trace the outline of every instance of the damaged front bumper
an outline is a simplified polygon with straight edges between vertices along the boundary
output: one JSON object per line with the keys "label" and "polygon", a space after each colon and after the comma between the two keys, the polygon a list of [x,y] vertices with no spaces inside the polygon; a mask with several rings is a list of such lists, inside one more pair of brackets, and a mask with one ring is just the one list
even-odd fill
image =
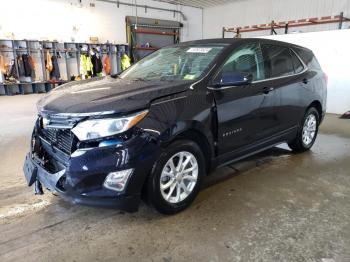
{"label": "damaged front bumper", "polygon": [[[144,183],[153,166],[160,152],[159,146],[150,137],[147,133],[141,133],[123,142],[117,146],[113,145],[109,146],[85,148],[78,148],[70,156],[62,157],[63,152],[51,145],[48,145],[46,141],[42,139],[34,129],[32,141],[36,141],[27,155],[25,161],[23,169],[29,187],[33,185],[36,193],[42,193],[42,188],[46,189],[73,203],[87,205],[115,208],[130,212],[136,212],[138,208]],[[122,192],[117,192],[103,186],[105,179],[109,173],[124,170],[132,168],[133,172],[128,181],[125,188]]]}
{"label": "damaged front bumper", "polygon": [[61,185],[61,179],[66,176],[66,170],[64,169],[56,173],[50,173],[42,167],[31,156],[29,152],[26,157],[23,169],[28,185],[29,186],[35,185],[35,194],[43,194],[42,187],[50,191],[56,195],[60,195],[64,199],[74,204],[80,204],[84,205],[105,207],[110,208],[114,208],[122,210],[129,212],[133,212],[137,211],[140,201],[140,195],[126,196],[110,196],[109,194],[103,195],[99,197],[80,194],[74,190],[74,188],[66,184],[63,191]]}

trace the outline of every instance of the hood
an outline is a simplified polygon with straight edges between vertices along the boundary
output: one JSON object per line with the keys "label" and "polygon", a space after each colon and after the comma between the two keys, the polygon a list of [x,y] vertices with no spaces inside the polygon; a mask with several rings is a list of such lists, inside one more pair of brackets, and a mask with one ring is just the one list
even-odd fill
{"label": "hood", "polygon": [[187,90],[189,86],[189,82],[185,82],[151,81],[115,79],[111,77],[104,77],[102,78],[97,78],[76,82],[71,82],[54,89],[42,98],[37,105],[39,112],[43,112],[51,114],[66,113],[85,113],[85,114],[102,112],[115,113],[127,113],[131,111],[141,110],[149,107],[152,100],[169,95],[181,92]]}

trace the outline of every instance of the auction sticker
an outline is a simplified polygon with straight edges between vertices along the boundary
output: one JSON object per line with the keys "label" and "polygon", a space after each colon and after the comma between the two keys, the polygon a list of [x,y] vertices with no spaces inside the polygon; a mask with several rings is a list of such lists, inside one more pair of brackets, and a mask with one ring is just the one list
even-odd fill
{"label": "auction sticker", "polygon": [[207,53],[213,48],[203,48],[191,47],[193,48],[189,48],[186,52],[191,53]]}

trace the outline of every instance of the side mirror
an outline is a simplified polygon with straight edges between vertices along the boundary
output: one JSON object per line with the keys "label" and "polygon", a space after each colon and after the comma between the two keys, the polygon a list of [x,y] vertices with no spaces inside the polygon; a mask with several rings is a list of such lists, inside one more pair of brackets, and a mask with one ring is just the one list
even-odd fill
{"label": "side mirror", "polygon": [[253,78],[252,74],[239,72],[226,72],[221,75],[221,77],[218,82],[216,81],[212,84],[216,87],[231,86],[241,86],[250,84],[252,82]]}

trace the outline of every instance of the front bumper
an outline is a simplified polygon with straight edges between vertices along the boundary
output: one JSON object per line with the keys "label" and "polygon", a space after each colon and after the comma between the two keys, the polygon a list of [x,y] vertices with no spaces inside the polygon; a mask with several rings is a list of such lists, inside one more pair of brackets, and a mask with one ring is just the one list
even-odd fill
{"label": "front bumper", "polygon": [[[32,152],[27,154],[23,170],[29,186],[39,182],[43,187],[69,201],[76,204],[115,208],[129,212],[133,212],[137,211],[140,202],[142,189],[146,179],[152,168],[154,163],[158,157],[160,150],[156,142],[145,134],[134,137],[120,145],[114,146],[99,147],[76,150],[69,158],[68,162],[64,163],[61,169],[56,172],[51,172],[45,168]],[[133,168],[134,170],[123,192],[117,192],[103,187],[103,183],[108,173],[126,169]],[[58,152],[56,149],[52,151]]]}
{"label": "front bumper", "polygon": [[[24,170],[28,185],[31,185],[39,182],[41,186],[54,193],[60,195],[64,199],[72,203],[93,206],[98,206],[102,207],[115,208],[130,212],[134,212],[138,210],[140,199],[140,195],[126,196],[105,196],[101,195],[100,197],[86,196],[77,192],[71,187],[67,187],[63,191],[58,185],[59,181],[66,175],[66,170],[62,170],[56,173],[50,173],[42,167],[32,158],[30,154],[27,154],[24,166]],[[30,166],[34,167],[33,173],[29,167]]]}

